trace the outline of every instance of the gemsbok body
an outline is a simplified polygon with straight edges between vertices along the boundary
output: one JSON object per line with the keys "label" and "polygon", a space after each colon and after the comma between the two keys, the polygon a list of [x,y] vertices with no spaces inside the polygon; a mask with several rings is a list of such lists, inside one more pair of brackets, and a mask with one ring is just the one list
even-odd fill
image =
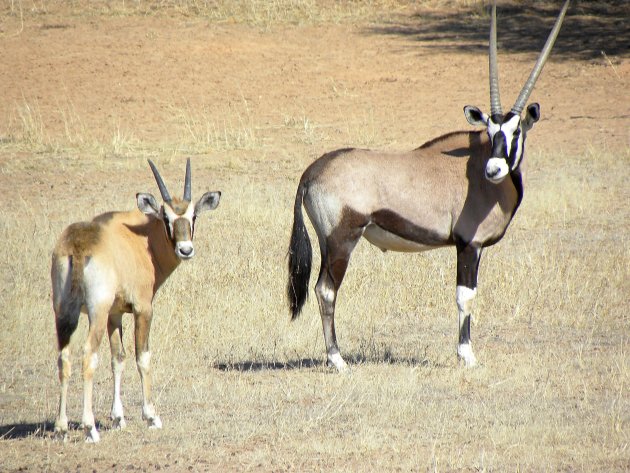
{"label": "gemsbok body", "polygon": [[92,407],[93,375],[98,364],[98,349],[106,329],[110,340],[114,386],[111,416],[114,428],[125,428],[125,422],[120,392],[125,352],[122,341],[122,317],[124,313],[133,313],[135,317],[135,344],[136,362],[141,380],[143,397],[142,418],[153,428],[161,428],[161,421],[154,408],[151,398],[149,335],[153,314],[152,301],[157,290],[184,259],[188,260],[194,256],[193,238],[196,216],[205,211],[215,209],[219,202],[221,192],[206,192],[195,205],[191,200],[191,183],[190,160],[187,161],[184,198],[171,197],[156,167],[149,161],[164,203],[160,206],[153,195],[141,192],[136,195],[137,209],[132,211],[104,213],[91,221],[71,224],[62,233],[53,252],[51,274],[55,317],[59,351],[58,366],[61,389],[58,415],[55,424],[55,433],[66,438],[68,427],[66,408],[68,384],[71,372],[70,339],[78,324],[81,312],[86,312],[89,320],[89,332],[83,351],[83,368],[84,390],[82,423],[87,441],[98,442],[100,438],[95,422]]}
{"label": "gemsbok body", "polygon": [[473,301],[477,291],[477,273],[482,250],[502,239],[523,198],[523,184],[520,166],[523,159],[526,135],[540,116],[539,104],[525,105],[555,41],[569,4],[566,0],[538,60],[514,105],[508,113],[503,113],[499,97],[496,38],[496,4],[492,7],[489,54],[491,111],[489,115],[472,106],[463,107],[469,124],[483,126],[485,130],[452,132],[433,139],[413,151],[392,153],[360,149],[342,149],[325,154],[309,166],[301,177],[294,205],[294,220],[290,242],[288,263],[289,273],[287,291],[292,320],[299,315],[307,297],[312,258],[312,249],[302,215],[303,205],[317,234],[321,255],[321,267],[315,291],[319,305],[327,354],[327,363],[341,371],[348,368],[338,349],[334,321],[336,300],[353,250],[361,236],[384,251],[418,252],[453,245],[457,252],[457,276],[456,299],[459,319],[458,358],[470,367],[477,363],[472,349],[470,327]]}

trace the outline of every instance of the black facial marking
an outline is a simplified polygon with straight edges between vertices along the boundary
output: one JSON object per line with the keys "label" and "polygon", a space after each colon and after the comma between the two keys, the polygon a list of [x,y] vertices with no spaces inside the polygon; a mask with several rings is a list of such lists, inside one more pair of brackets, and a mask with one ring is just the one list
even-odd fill
{"label": "black facial marking", "polygon": [[508,164],[510,168],[511,169],[516,162],[518,149],[518,141],[521,134],[521,128],[519,127],[514,133],[513,135],[511,149],[509,157],[509,161]]}
{"label": "black facial marking", "polygon": [[504,116],[501,114],[492,114],[490,118],[491,121],[496,124],[500,124],[504,123]]}
{"label": "black facial marking", "polygon": [[506,158],[507,154],[507,146],[505,134],[501,131],[498,131],[494,136],[492,142],[492,147],[491,158]]}
{"label": "black facial marking", "polygon": [[170,221],[167,215],[165,210],[163,208],[162,213],[162,218],[168,238],[172,240],[173,239],[173,235],[171,233],[171,228]]}

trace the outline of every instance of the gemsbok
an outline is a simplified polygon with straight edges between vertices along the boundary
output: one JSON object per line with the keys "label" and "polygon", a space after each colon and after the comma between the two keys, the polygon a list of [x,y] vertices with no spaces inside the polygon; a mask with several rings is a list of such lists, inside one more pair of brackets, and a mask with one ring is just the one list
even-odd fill
{"label": "gemsbok", "polygon": [[289,250],[287,295],[293,320],[299,315],[307,298],[312,259],[312,248],[302,215],[303,204],[318,236],[321,255],[321,267],[315,290],[322,320],[328,365],[342,371],[348,368],[338,349],[334,321],[336,300],[353,250],[361,236],[383,251],[417,252],[454,245],[457,253],[456,300],[459,319],[458,357],[467,366],[476,365],[476,359],[472,349],[470,326],[473,300],[476,294],[478,266],[483,249],[500,241],[523,199],[523,184],[520,166],[523,159],[526,134],[541,117],[538,103],[527,106],[523,119],[521,114],[555,42],[570,1],[566,0],[532,71],[510,112],[504,114],[501,107],[498,82],[496,28],[496,4],[492,6],[489,50],[490,115],[473,106],[464,106],[464,113],[470,125],[483,126],[485,130],[451,132],[431,140],[413,151],[399,153],[347,148],[324,154],[309,166],[301,176],[294,205],[294,218]]}
{"label": "gemsbok", "polygon": [[78,324],[81,311],[86,312],[89,320],[89,330],[83,353],[83,369],[84,391],[82,423],[87,442],[97,442],[101,439],[95,422],[92,406],[93,376],[98,363],[98,349],[106,328],[110,340],[114,386],[111,416],[114,428],[125,428],[125,422],[120,392],[125,352],[122,341],[122,317],[124,313],[133,313],[135,318],[135,346],[136,362],[141,380],[143,398],[142,417],[151,428],[161,428],[162,424],[152,404],[151,387],[149,336],[153,313],[152,303],[155,293],[182,261],[194,256],[193,238],[196,218],[202,212],[215,209],[219,202],[221,192],[206,192],[195,205],[191,200],[191,174],[189,158],[187,164],[183,199],[171,197],[155,165],[149,162],[164,203],[160,206],[152,194],[140,193],[136,195],[137,209],[126,212],[109,212],[95,217],[92,221],[73,223],[63,231],[53,252],[51,274],[55,317],[59,352],[58,365],[61,388],[58,416],[55,422],[55,432],[65,439],[68,431],[68,420],[66,410],[68,385],[71,372],[70,339]]}

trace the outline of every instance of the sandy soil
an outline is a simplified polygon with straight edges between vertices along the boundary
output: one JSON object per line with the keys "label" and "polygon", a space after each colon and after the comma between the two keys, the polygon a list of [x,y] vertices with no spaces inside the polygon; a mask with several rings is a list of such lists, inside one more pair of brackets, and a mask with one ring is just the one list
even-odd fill
{"label": "sandy soil", "polygon": [[[340,117],[368,116],[390,147],[412,146],[440,133],[468,126],[460,109],[470,103],[487,109],[486,18],[469,11],[407,9],[380,22],[296,27],[277,25],[267,28],[237,24],[214,24],[199,18],[152,16],[88,16],[58,7],[45,14],[30,16],[21,28],[16,15],[5,17],[0,58],[0,82],[3,86],[0,116],[15,117],[15,106],[25,102],[38,106],[49,134],[63,134],[70,110],[92,134],[112,126],[131,132],[135,138],[154,142],[173,137],[173,111],[184,108],[243,113],[242,102],[246,101],[252,123],[265,130],[263,142],[274,143],[275,128],[281,128],[287,117],[305,116],[321,127],[339,127]],[[531,143],[539,149],[554,147],[569,154],[591,146],[616,149],[628,146],[630,110],[628,43],[628,22],[614,17],[629,12],[622,2],[603,16],[581,6],[567,20],[555,50],[530,101],[540,101],[543,116]],[[527,15],[515,7],[501,11],[507,20],[499,25],[500,71],[504,107],[509,107],[527,76],[553,17],[553,7]],[[511,22],[523,16],[517,32]],[[585,24],[596,30],[585,38]]]}

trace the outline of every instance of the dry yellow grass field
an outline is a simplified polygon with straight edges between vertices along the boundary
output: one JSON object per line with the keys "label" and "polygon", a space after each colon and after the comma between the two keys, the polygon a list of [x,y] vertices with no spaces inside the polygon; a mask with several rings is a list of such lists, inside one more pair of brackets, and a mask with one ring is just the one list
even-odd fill
{"label": "dry yellow grass field", "polygon": [[[285,297],[287,248],[296,186],[304,168],[322,153],[345,146],[408,150],[439,134],[468,127],[461,108],[469,103],[488,109],[486,38],[488,19],[485,8],[477,1],[375,2],[246,1],[232,2],[29,2],[16,0],[0,5],[0,237],[0,471],[630,471],[630,319],[628,314],[630,249],[630,58],[627,47],[629,8],[625,2],[580,2],[572,9],[531,100],[541,103],[542,117],[527,141],[525,199],[504,239],[482,257],[473,338],[480,366],[465,370],[456,361],[455,251],[449,248],[422,254],[383,253],[363,240],[354,253],[337,304],[337,328],[341,351],[354,368],[346,377],[327,368],[317,302],[311,296],[300,319],[290,323]],[[165,427],[148,431],[142,422],[140,384],[134,361],[132,316],[123,324],[128,357],[122,386],[128,429],[111,431],[109,417],[112,387],[108,345],[102,343],[93,405],[103,438],[98,446],[82,442],[80,353],[88,325],[84,316],[72,342],[74,369],[69,396],[70,437],[64,445],[52,437],[58,398],[57,359],[49,273],[53,244],[65,225],[109,210],[134,208],[136,192],[158,192],[145,159],[155,160],[171,189],[181,189],[186,156],[193,160],[193,199],[209,189],[223,192],[218,210],[198,218],[195,259],[182,265],[157,294],[151,339],[156,407]],[[499,68],[504,102],[513,100],[530,70],[559,5],[548,1],[499,4]]]}

